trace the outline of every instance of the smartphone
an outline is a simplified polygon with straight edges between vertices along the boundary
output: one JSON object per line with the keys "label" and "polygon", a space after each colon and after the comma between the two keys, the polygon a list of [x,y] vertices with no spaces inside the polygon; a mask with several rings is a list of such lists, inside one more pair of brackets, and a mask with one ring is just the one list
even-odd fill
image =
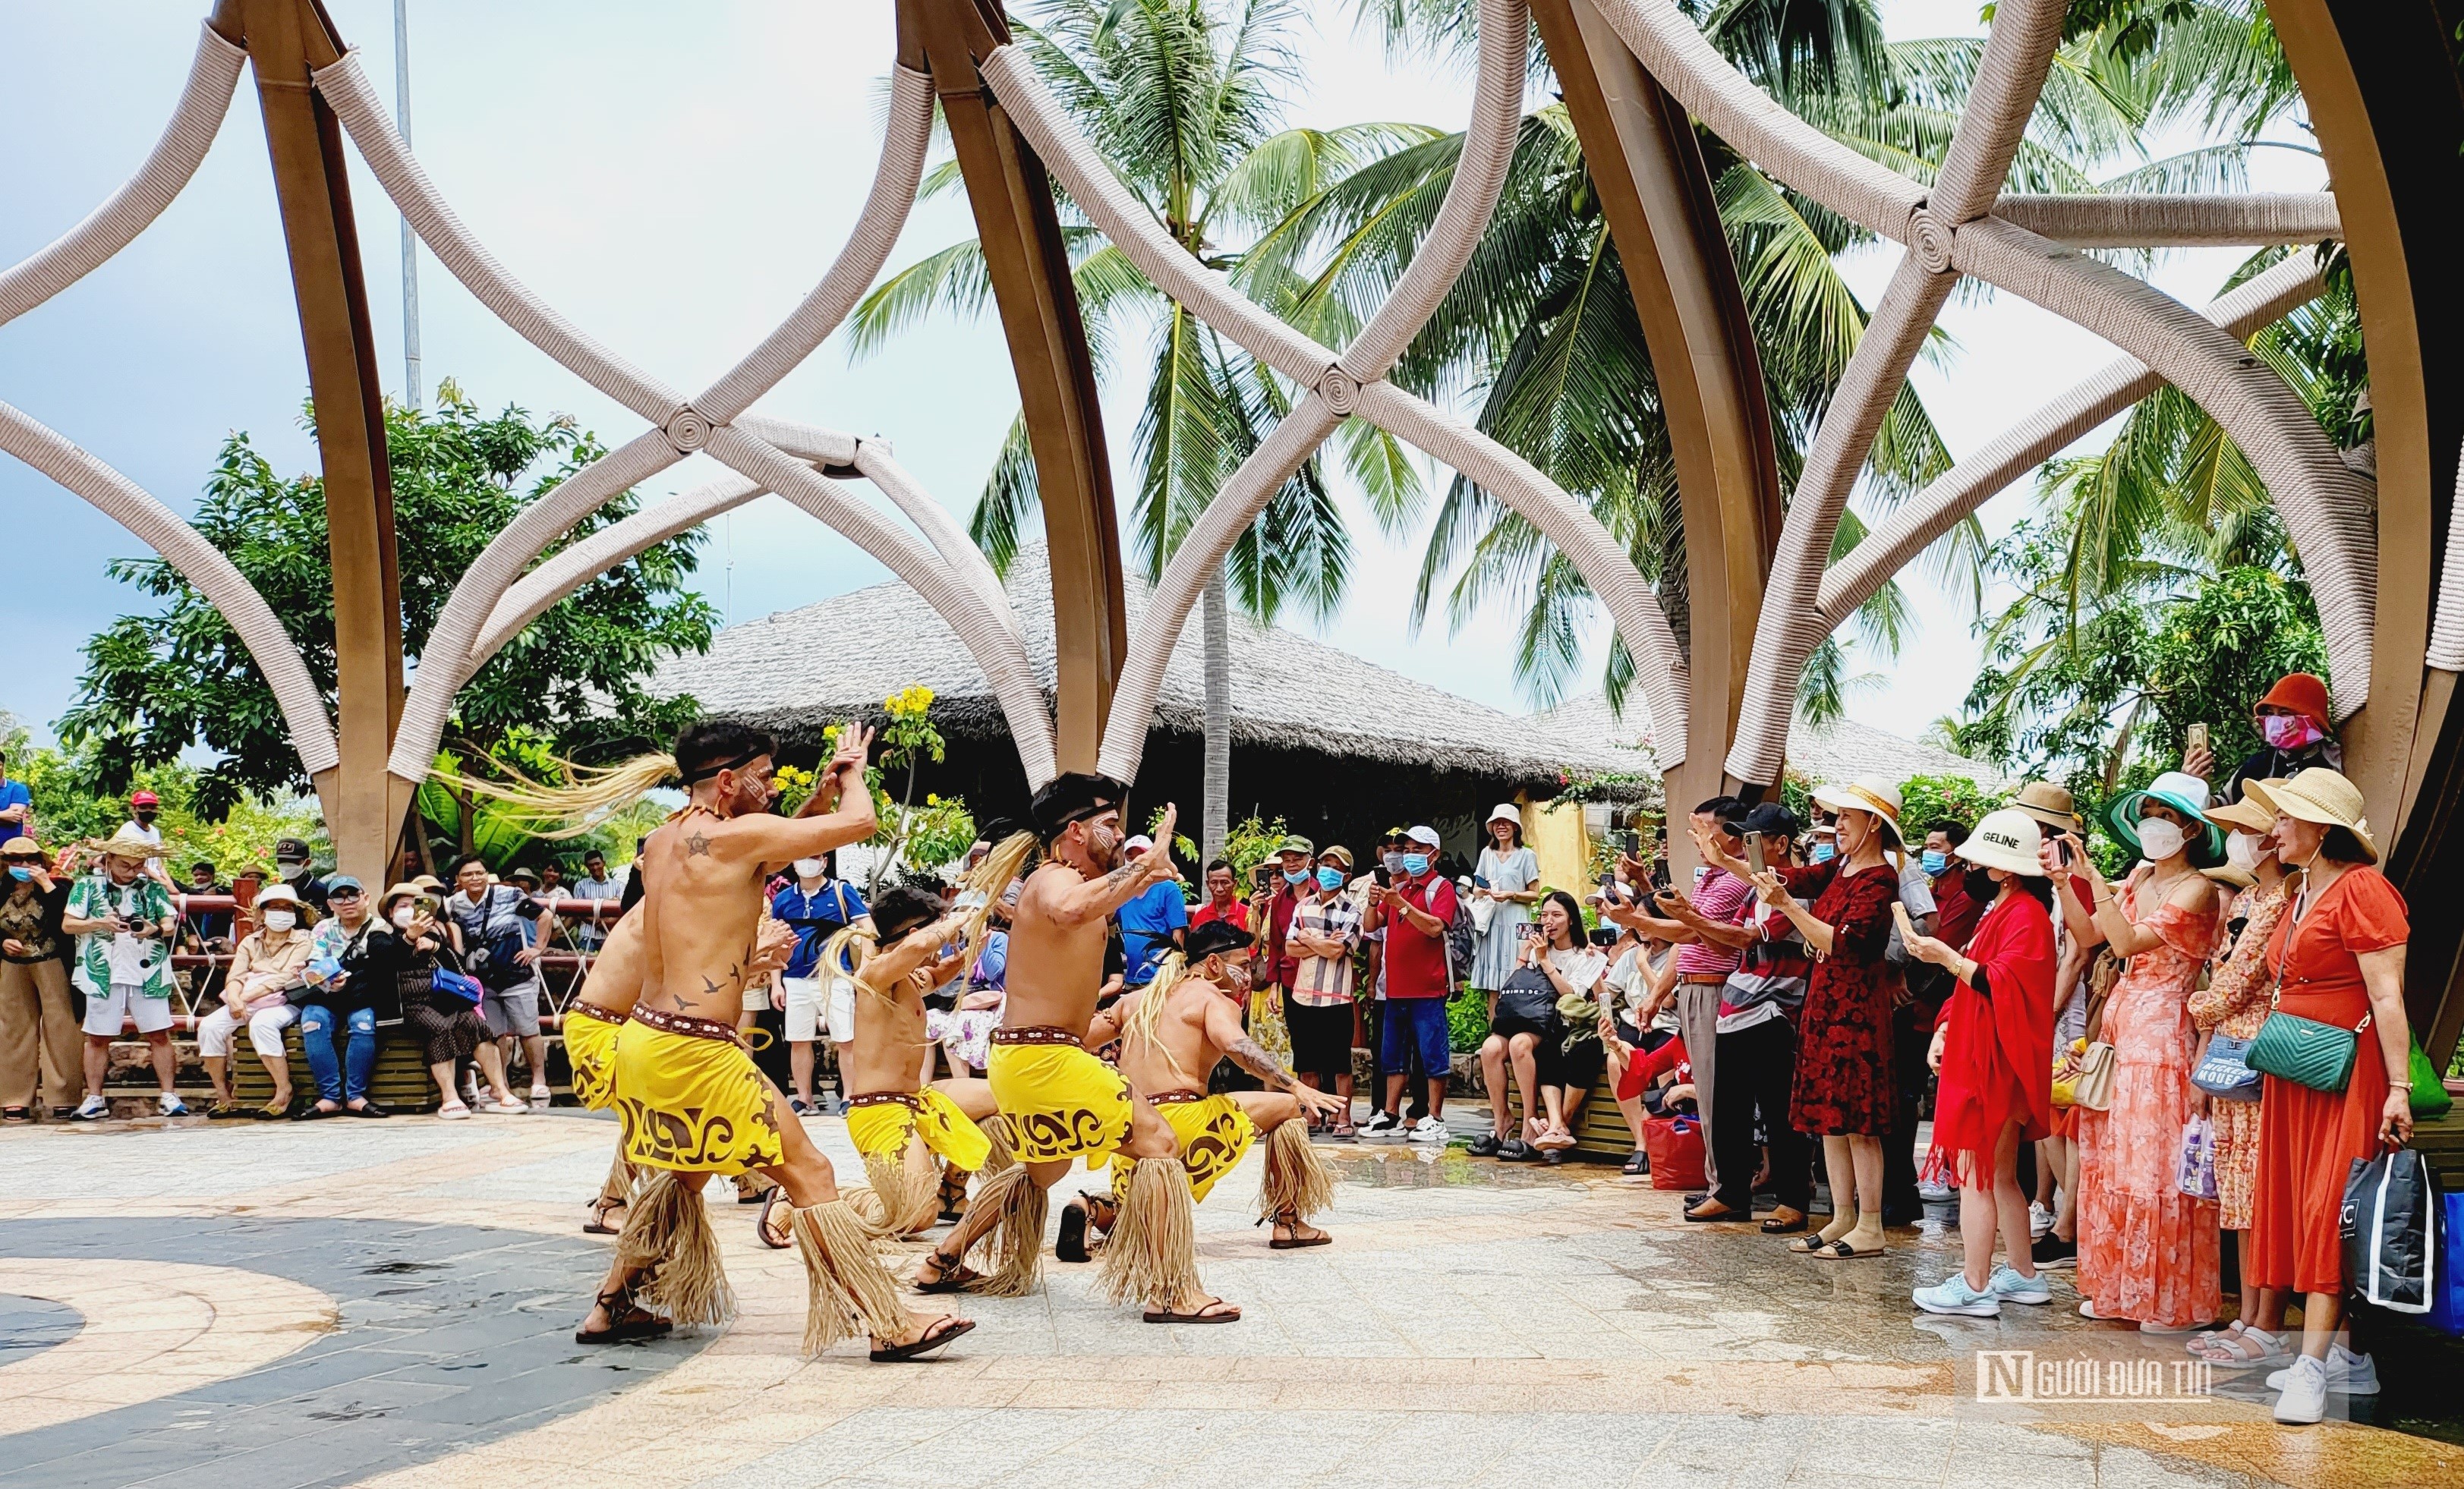
{"label": "smartphone", "polygon": [[1472,882],[1475,887],[1484,888],[1491,887],[1488,880],[1483,875],[1475,873],[1472,877]]}
{"label": "smartphone", "polygon": [[1253,870],[1253,890],[1259,893],[1269,893],[1273,890],[1276,868],[1275,862],[1271,860],[1256,866]]}
{"label": "smartphone", "polygon": [[2057,846],[2060,860],[2066,866],[2076,863],[2075,853],[2068,838],[2057,839]]}
{"label": "smartphone", "polygon": [[1765,871],[1767,867],[1766,858],[1762,840],[1759,835],[1749,833],[1746,836],[1745,843],[1748,862],[1752,870],[1758,873]]}

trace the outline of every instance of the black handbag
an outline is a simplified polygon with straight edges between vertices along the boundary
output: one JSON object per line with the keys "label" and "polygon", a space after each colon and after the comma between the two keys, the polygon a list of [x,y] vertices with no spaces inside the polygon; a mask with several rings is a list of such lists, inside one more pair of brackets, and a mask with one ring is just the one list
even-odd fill
{"label": "black handbag", "polygon": [[1515,1020],[1542,1027],[1551,1026],[1557,1018],[1558,990],[1545,973],[1531,967],[1517,967],[1508,976],[1498,996],[1494,1021]]}

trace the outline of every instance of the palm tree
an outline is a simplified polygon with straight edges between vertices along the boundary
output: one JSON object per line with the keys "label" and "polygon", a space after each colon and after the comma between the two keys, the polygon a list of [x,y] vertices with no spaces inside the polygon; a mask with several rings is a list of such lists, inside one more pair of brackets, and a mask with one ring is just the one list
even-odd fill
{"label": "palm tree", "polygon": [[[1287,0],[1037,0],[1011,28],[1075,122],[1176,241],[1200,261],[1231,274],[1270,307],[1283,308],[1292,288],[1246,269],[1253,244],[1296,208],[1368,164],[1428,141],[1437,131],[1403,123],[1365,123],[1331,129],[1282,127],[1279,97],[1300,75],[1290,39],[1299,12]],[[1200,511],[1289,406],[1291,392],[1267,370],[1155,288],[1060,196],[1073,275],[1099,377],[1109,375],[1119,339],[1143,328],[1150,334],[1146,393],[1134,443],[1138,485],[1130,518],[1134,556],[1151,580],[1158,578]],[[1351,539],[1319,461],[1313,457],[1277,493],[1204,588],[1200,605],[1206,689],[1203,852],[1212,857],[1229,826],[1229,609],[1270,623],[1288,604],[1323,621],[1337,613],[1351,570]],[[951,246],[887,279],[854,313],[853,350],[862,357],[928,314],[980,314],[991,289],[978,242]],[[1022,421],[1014,422],[970,523],[977,542],[1005,570],[1036,506],[1035,475]],[[1350,473],[1381,514],[1409,509],[1419,493],[1416,469],[1391,438],[1363,420],[1347,422],[1339,447]],[[928,194],[958,186],[956,168],[944,164],[927,178]]]}

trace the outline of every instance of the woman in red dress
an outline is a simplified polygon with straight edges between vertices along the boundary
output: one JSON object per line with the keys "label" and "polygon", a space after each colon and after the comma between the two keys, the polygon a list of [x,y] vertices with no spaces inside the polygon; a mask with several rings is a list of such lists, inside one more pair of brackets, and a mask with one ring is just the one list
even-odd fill
{"label": "woman in red dress", "polygon": [[2303,1293],[2301,1356],[2268,1383],[2281,1390],[2274,1414],[2280,1423],[2316,1423],[2330,1390],[2365,1394],[2377,1389],[2373,1364],[2336,1342],[2345,1287],[2340,1231],[2344,1187],[2352,1163],[2409,1141],[2412,1129],[2409,1077],[2409,1039],[2402,990],[2409,920],[2404,899],[2375,867],[2379,852],[2368,832],[2360,791],[2335,771],[2314,767],[2274,785],[2248,782],[2245,794],[2277,815],[2274,833],[2280,861],[2303,880],[2270,940],[2267,966],[2280,980],[2272,1003],[2276,1011],[2358,1031],[2354,1062],[2342,1091],[2322,1091],[2271,1075],[2265,1078],[2251,1252],[2255,1285]]}
{"label": "woman in red dress", "polygon": [[[1899,791],[1893,783],[1866,780],[1813,792],[1815,804],[1837,811],[1837,856],[1822,865],[1755,871],[1723,854],[1711,861],[1752,879],[1765,904],[1788,915],[1816,955],[1800,1017],[1797,1064],[1789,1120],[1797,1130],[1820,1137],[1834,1206],[1833,1219],[1817,1235],[1799,1237],[1790,1249],[1834,1260],[1882,1255],[1883,1137],[1891,1126],[1893,1092],[1890,1054],[1891,979],[1883,957],[1892,928],[1890,909],[1899,902],[1899,871],[1885,855],[1903,850],[1898,827]],[[1813,897],[1810,910],[1797,897]]]}
{"label": "woman in red dress", "polygon": [[[2052,1127],[2050,1078],[2056,952],[2048,885],[2039,868],[2040,829],[2029,816],[2008,808],[1988,814],[1955,852],[1983,868],[1998,888],[1964,951],[1931,936],[1905,935],[1909,954],[1951,971],[1956,985],[1927,1056],[1940,1080],[1928,1168],[1950,1172],[1963,1190],[1960,1212],[1965,1271],[1913,1293],[1913,1302],[1929,1313],[1997,1316],[2003,1303],[2050,1303],[2052,1292],[2034,1268],[2028,1199],[2015,1179],[2018,1145],[2046,1137]],[[1991,1265],[1997,1224],[2009,1264],[1997,1270]]]}

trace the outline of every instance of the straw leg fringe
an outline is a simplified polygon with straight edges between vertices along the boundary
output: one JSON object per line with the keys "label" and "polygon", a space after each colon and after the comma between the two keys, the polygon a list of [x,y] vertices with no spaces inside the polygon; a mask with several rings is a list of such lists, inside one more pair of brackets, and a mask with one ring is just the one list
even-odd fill
{"label": "straw leg fringe", "polygon": [[920,1139],[911,1135],[909,1142],[894,1154],[862,1154],[871,1192],[877,1195],[882,1228],[893,1235],[904,1236],[929,1226],[937,1216],[939,1167]]}
{"label": "straw leg fringe", "polygon": [[600,1202],[612,1205],[628,1205],[632,1202],[640,1174],[627,1160],[620,1144],[612,1157],[610,1168],[598,1196]]}
{"label": "straw leg fringe", "polygon": [[979,1125],[990,1142],[990,1153],[978,1172],[979,1178],[988,1180],[1016,1166],[1017,1162],[1009,1120],[1005,1114],[998,1113]]}
{"label": "straw leg fringe", "polygon": [[616,1244],[619,1260],[635,1274],[631,1288],[645,1305],[679,1325],[722,1324],[734,1317],[737,1303],[723,1267],[717,1237],[700,1193],[679,1184],[673,1171],[661,1171],[636,1193]]}
{"label": "straw leg fringe", "polygon": [[803,1348],[807,1355],[818,1354],[846,1339],[865,1335],[893,1339],[908,1331],[912,1321],[899,1297],[898,1285],[880,1260],[873,1236],[845,1198],[794,1211],[791,1230],[807,1275],[809,1296]]}
{"label": "straw leg fringe", "polygon": [[1173,1308],[1202,1293],[1195,1255],[1194,1199],[1186,1172],[1178,1157],[1136,1159],[1119,1203],[1118,1217],[1105,1243],[1100,1279],[1104,1291],[1115,1303],[1136,1301],[1151,1308]]}
{"label": "straw leg fringe", "polygon": [[1310,1217],[1331,1208],[1332,1199],[1332,1175],[1309,1140],[1306,1123],[1297,1119],[1278,1125],[1267,1133],[1260,1195],[1260,1218],[1270,1223],[1307,1222]]}
{"label": "straw leg fringe", "polygon": [[998,1218],[978,1243],[984,1254],[984,1281],[974,1290],[1000,1297],[1023,1297],[1032,1292],[1038,1283],[1048,1202],[1048,1192],[1036,1183],[1026,1168],[1015,1165],[980,1184],[971,1209],[990,1206]]}

